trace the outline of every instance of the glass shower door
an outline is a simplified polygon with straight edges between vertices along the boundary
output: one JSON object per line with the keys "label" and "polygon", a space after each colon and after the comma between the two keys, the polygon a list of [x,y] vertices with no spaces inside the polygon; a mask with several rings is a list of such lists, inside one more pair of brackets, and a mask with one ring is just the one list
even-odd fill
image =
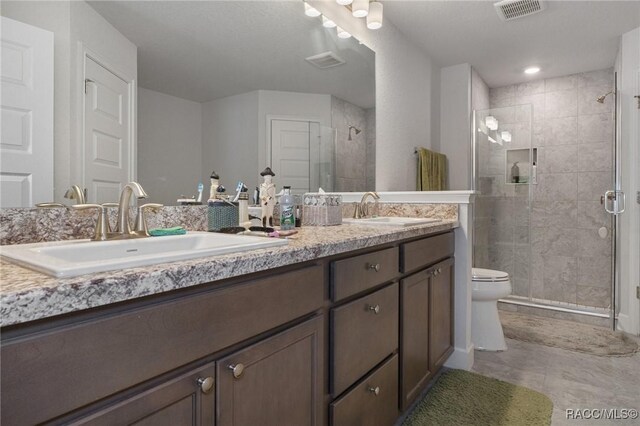
{"label": "glass shower door", "polygon": [[532,295],[531,283],[533,278],[530,222],[531,194],[531,186],[537,183],[537,148],[532,147],[532,106],[527,104],[479,111],[475,111],[474,118],[475,189],[479,192],[477,196],[474,217],[474,240],[473,245],[474,267],[503,271],[510,274],[513,289],[512,295],[516,297],[530,299]]}

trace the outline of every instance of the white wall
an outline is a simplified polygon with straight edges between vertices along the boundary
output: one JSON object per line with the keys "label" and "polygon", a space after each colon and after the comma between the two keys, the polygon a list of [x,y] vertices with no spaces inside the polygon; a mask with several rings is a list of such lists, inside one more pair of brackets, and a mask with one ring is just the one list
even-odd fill
{"label": "white wall", "polygon": [[616,69],[618,76],[618,101],[620,115],[618,119],[618,135],[620,140],[621,154],[621,188],[626,194],[626,211],[618,217],[620,221],[619,253],[617,261],[620,286],[618,298],[619,304],[619,329],[636,335],[640,334],[640,302],[635,296],[635,287],[640,285],[640,266],[638,262],[640,255],[640,206],[636,201],[636,195],[640,189],[640,149],[638,145],[640,138],[640,113],[637,108],[638,103],[634,96],[640,94],[640,27],[622,35]]}
{"label": "white wall", "polygon": [[372,31],[367,29],[362,19],[354,19],[346,9],[333,1],[311,0],[311,4],[376,52],[376,189],[381,191],[404,190],[414,190],[416,181],[416,158],[414,154],[414,146],[432,147],[436,138],[437,117],[439,113],[437,104],[438,78],[434,74],[439,73],[439,68],[426,53],[409,41],[388,19],[380,30]]}
{"label": "white wall", "polygon": [[471,189],[472,170],[471,165],[472,156],[470,126],[471,102],[471,68],[467,63],[443,68],[440,74],[440,82],[441,86],[440,93],[440,152],[446,155],[448,160],[448,181],[450,190],[462,190]]}
{"label": "white wall", "polygon": [[258,101],[259,91],[253,91],[248,93],[215,100],[202,104],[202,172],[205,176],[205,195],[209,193],[208,177],[213,169],[219,174],[222,184],[232,193],[238,180],[243,180],[250,188],[258,182],[260,171],[258,161]]}
{"label": "white wall", "polygon": [[138,180],[149,195],[149,199],[144,201],[161,203],[167,205],[175,205],[177,198],[181,195],[188,197],[197,194],[197,184],[202,181],[207,187],[208,181],[203,179],[211,171],[202,172],[202,104],[142,88],[138,88]]}
{"label": "white wall", "polygon": [[70,69],[71,65],[70,38],[70,2],[48,1],[2,1],[1,15],[54,32],[54,194],[51,194],[51,200],[61,201],[70,181],[69,174],[70,169],[69,164],[70,159],[69,142],[71,138],[70,101]]}

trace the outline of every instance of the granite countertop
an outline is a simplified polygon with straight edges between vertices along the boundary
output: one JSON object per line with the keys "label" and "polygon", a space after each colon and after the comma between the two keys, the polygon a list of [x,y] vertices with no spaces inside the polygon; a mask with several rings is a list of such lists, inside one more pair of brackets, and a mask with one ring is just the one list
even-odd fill
{"label": "granite countertop", "polygon": [[401,240],[449,230],[458,226],[457,220],[449,220],[429,224],[407,227],[385,226],[369,226],[346,224],[335,227],[303,227],[295,237],[290,239],[287,246],[263,249],[149,266],[97,273],[67,278],[54,278],[0,259],[1,280],[0,293],[0,326],[7,326],[101,306],[251,273],[257,272]]}

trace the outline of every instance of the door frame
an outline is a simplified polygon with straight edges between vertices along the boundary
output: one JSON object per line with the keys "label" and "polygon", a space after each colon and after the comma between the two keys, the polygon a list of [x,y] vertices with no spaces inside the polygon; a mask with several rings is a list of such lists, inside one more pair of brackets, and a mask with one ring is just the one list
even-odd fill
{"label": "door frame", "polygon": [[77,48],[75,88],[76,110],[76,138],[70,149],[71,168],[69,185],[78,183],[82,188],[86,188],[84,161],[85,147],[85,104],[86,100],[85,91],[86,67],[87,60],[91,59],[123,81],[127,84],[129,100],[129,130],[130,145],[129,154],[130,158],[128,174],[130,182],[137,180],[137,82],[134,76],[117,68],[110,60],[90,49],[83,42],[77,41]]}

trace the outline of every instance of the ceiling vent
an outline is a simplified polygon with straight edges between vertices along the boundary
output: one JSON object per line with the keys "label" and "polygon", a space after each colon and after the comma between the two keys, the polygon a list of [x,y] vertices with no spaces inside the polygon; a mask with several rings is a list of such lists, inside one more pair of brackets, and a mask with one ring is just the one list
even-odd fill
{"label": "ceiling vent", "polygon": [[345,63],[346,62],[335,54],[334,52],[328,51],[323,53],[316,55],[308,57],[305,60],[319,68],[324,69],[337,66]]}
{"label": "ceiling vent", "polygon": [[535,14],[544,10],[546,7],[544,0],[506,0],[493,4],[499,16],[502,20],[507,21],[516,19]]}

